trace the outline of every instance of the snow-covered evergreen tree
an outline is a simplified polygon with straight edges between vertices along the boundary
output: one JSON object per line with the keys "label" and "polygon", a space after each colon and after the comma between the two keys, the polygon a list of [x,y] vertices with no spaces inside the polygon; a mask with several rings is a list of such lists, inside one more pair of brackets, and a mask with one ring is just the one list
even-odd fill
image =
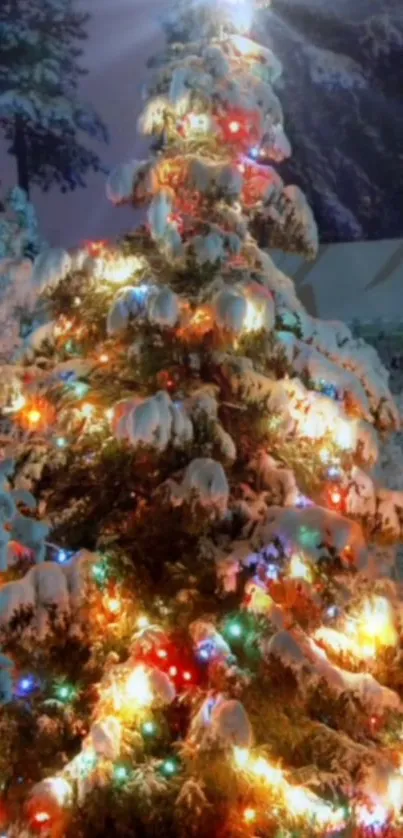
{"label": "snow-covered evergreen tree", "polygon": [[11,259],[34,258],[44,246],[44,242],[40,236],[38,220],[35,208],[28,198],[26,192],[19,187],[14,187],[8,193],[0,206],[0,260]]}
{"label": "snow-covered evergreen tree", "polygon": [[28,194],[31,186],[36,185],[45,190],[55,183],[63,191],[85,185],[85,174],[90,170],[98,171],[100,167],[99,155],[84,143],[85,134],[95,141],[106,141],[106,128],[92,107],[81,101],[78,90],[79,80],[85,72],[80,64],[81,44],[86,38],[85,29],[89,16],[78,9],[76,0],[2,0],[0,7],[0,35],[1,51],[0,74],[0,127],[9,145],[8,151],[16,160],[18,185]]}
{"label": "snow-covered evergreen tree", "polygon": [[399,429],[401,416],[388,387],[388,375],[374,350],[342,324],[312,319],[299,302],[293,285],[254,240],[255,230],[265,246],[281,241],[312,256],[317,240],[313,219],[299,192],[250,158],[251,143],[265,141],[274,163],[286,146],[280,107],[271,87],[280,70],[273,56],[245,31],[247,6],[224,1],[217,5],[187,0],[178,6],[183,43],[172,43],[159,62],[139,124],[159,150],[145,161],[127,161],[110,174],[107,190],[112,201],[146,207],[148,223],[113,246],[100,241],[74,253],[47,249],[35,259],[30,283],[51,316],[2,371],[0,493],[0,741],[1,823],[10,838],[40,834],[56,838],[100,838],[107,835],[176,838],[292,838],[400,838],[402,830],[403,773],[402,598],[390,566],[389,548],[403,539],[403,494],[397,481],[389,490],[376,469],[382,437]]}

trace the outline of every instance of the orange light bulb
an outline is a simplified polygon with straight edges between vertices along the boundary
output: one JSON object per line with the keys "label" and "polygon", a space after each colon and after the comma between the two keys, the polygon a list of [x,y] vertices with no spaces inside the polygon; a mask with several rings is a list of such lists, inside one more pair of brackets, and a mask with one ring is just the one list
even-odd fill
{"label": "orange light bulb", "polygon": [[35,425],[39,423],[41,419],[41,413],[38,409],[34,408],[31,408],[27,413],[27,418],[29,423],[33,425]]}
{"label": "orange light bulb", "polygon": [[110,613],[114,614],[118,613],[121,609],[121,603],[119,599],[117,598],[109,598],[107,602],[107,607]]}

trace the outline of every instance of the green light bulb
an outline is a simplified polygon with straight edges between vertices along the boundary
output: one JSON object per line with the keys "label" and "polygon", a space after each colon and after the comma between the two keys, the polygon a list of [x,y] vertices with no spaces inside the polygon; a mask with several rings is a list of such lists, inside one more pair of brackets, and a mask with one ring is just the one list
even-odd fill
{"label": "green light bulb", "polygon": [[238,623],[234,623],[229,626],[228,631],[231,637],[236,638],[240,638],[242,635],[242,626]]}
{"label": "green light bulb", "polygon": [[178,768],[177,763],[172,759],[166,759],[162,765],[161,769],[163,773],[167,776],[173,776],[176,772]]}
{"label": "green light bulb", "polygon": [[156,731],[156,726],[154,722],[152,721],[148,721],[143,724],[142,729],[144,734],[149,736],[150,735],[154,735]]}
{"label": "green light bulb", "polygon": [[68,684],[63,684],[58,686],[56,690],[56,695],[59,700],[64,703],[72,701],[75,696],[75,691],[74,687]]}
{"label": "green light bulb", "polygon": [[123,782],[128,779],[129,774],[128,769],[124,766],[116,766],[114,770],[114,776],[117,781],[122,782]]}
{"label": "green light bulb", "polygon": [[107,575],[106,570],[104,566],[100,564],[96,564],[93,568],[93,575],[97,581],[101,583],[105,581]]}

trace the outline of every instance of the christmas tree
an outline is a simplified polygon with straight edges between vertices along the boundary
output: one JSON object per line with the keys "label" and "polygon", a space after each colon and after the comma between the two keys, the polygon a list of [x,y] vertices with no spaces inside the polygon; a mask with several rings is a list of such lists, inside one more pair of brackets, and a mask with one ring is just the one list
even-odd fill
{"label": "christmas tree", "polygon": [[403,793],[402,719],[401,596],[390,556],[403,531],[403,492],[384,488],[378,466],[383,438],[399,430],[400,418],[377,353],[342,324],[309,317],[295,294],[293,283],[276,268],[265,249],[284,246],[313,257],[318,242],[312,216],[297,188],[284,185],[275,168],[255,163],[257,147],[276,163],[290,152],[273,86],[281,69],[271,52],[258,44],[260,10],[224,2],[218,7],[185,2],[167,23],[168,50],[153,62],[155,72],[140,121],[141,130],[152,137],[153,152],[147,161],[129,161],[110,174],[107,190],[113,202],[145,207],[147,223],[114,245],[93,242],[73,253],[45,249],[33,262],[30,278],[42,324],[27,334],[2,370],[1,410],[0,669],[0,825],[9,838],[28,836],[240,836],[304,836],[400,837]]}

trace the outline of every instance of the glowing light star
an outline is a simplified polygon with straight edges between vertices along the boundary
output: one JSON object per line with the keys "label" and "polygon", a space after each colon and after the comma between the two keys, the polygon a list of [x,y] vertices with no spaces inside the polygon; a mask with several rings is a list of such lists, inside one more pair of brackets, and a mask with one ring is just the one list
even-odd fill
{"label": "glowing light star", "polygon": [[104,364],[108,362],[109,360],[109,355],[106,353],[102,353],[99,357],[99,359],[100,363]]}
{"label": "glowing light star", "polygon": [[310,583],[313,581],[313,576],[312,572],[310,568],[302,559],[298,554],[294,554],[291,558],[289,569],[289,574],[292,578],[303,579]]}
{"label": "glowing light star", "polygon": [[63,564],[68,560],[69,556],[69,555],[66,550],[62,549],[60,550],[59,550],[56,556],[56,560],[59,564]]}
{"label": "glowing light star", "polygon": [[66,439],[63,437],[58,437],[56,441],[56,443],[57,447],[62,449],[66,447],[67,443]]}
{"label": "glowing light star", "polygon": [[140,707],[144,707],[150,705],[153,699],[152,693],[148,676],[143,666],[140,665],[135,668],[129,676],[125,686],[125,690],[126,698],[131,701],[136,705]]}
{"label": "glowing light star", "polygon": [[230,122],[228,127],[229,127],[230,132],[234,134],[240,131],[240,123],[234,120]]}

